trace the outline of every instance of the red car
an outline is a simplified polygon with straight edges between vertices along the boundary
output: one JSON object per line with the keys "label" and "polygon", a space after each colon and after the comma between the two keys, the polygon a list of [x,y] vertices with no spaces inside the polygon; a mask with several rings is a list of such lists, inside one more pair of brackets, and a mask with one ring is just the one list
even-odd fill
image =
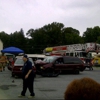
{"label": "red car", "polygon": [[[17,76],[21,76],[22,72],[22,68],[24,64],[24,62],[22,58],[23,57],[19,57],[17,58],[16,59],[14,65],[12,69],[12,77]],[[33,68],[35,76],[36,76],[36,68],[32,59],[33,58],[29,58],[29,59],[32,63]]]}
{"label": "red car", "polygon": [[42,62],[41,62],[36,63],[35,61],[35,64],[37,72],[43,76],[58,76],[61,72],[68,71],[68,72],[71,71],[76,74],[79,74],[80,70],[81,72],[85,70],[86,67],[81,59],[77,57],[65,56],[47,56]]}

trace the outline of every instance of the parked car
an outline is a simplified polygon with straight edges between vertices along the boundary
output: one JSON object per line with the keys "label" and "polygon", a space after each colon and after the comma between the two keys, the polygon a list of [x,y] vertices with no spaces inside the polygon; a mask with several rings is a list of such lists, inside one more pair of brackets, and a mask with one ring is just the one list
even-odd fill
{"label": "parked car", "polygon": [[[22,58],[23,57],[17,57],[15,61],[14,65],[12,69],[12,76],[13,78],[16,74],[16,76],[21,76],[22,72],[22,68],[24,64],[24,62]],[[36,76],[36,68],[32,59],[33,58],[29,58],[29,59],[32,63],[33,68],[35,76]]]}
{"label": "parked car", "polygon": [[84,71],[86,67],[82,60],[81,59],[77,57],[67,56],[47,56],[43,61],[39,63],[40,62],[37,63],[35,62],[36,69],[38,73],[39,73],[43,76],[58,76],[61,72],[66,71],[73,71],[74,74],[79,74],[80,71]]}

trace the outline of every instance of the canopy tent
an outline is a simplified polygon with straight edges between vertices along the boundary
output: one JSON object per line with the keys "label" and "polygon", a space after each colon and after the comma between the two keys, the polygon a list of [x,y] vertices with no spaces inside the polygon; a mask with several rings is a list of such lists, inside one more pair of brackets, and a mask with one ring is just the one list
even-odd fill
{"label": "canopy tent", "polygon": [[16,47],[10,47],[6,48],[0,51],[3,53],[12,53],[13,54],[24,53],[24,51]]}

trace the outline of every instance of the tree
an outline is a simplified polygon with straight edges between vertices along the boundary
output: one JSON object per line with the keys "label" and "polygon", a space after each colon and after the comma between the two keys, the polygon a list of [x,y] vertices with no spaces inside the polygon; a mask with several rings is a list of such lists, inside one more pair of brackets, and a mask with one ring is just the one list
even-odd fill
{"label": "tree", "polygon": [[1,39],[3,43],[3,47],[5,48],[9,46],[10,42],[10,35],[9,35],[3,31],[1,32],[0,33],[0,39]]}
{"label": "tree", "polygon": [[29,29],[26,34],[26,36],[31,37],[32,37],[33,32],[34,34],[34,29]]}
{"label": "tree", "polygon": [[45,47],[50,46],[61,45],[62,42],[61,37],[62,37],[61,34],[62,36],[61,31],[64,26],[62,23],[58,23],[54,22],[53,23],[46,25],[41,28],[35,30],[31,29],[27,32],[28,35],[29,33],[32,38],[34,47],[34,52],[42,52],[42,51]]}
{"label": "tree", "polygon": [[24,50],[26,49],[26,41],[23,30],[21,29],[18,33],[17,31],[15,32],[10,34],[10,46],[14,46],[20,48]]}
{"label": "tree", "polygon": [[100,27],[98,26],[93,27],[95,28],[87,28],[87,29],[84,33],[83,35],[85,43],[86,42],[97,42],[99,40],[97,40],[100,35]]}
{"label": "tree", "polygon": [[64,45],[76,44],[80,43],[95,42],[100,43],[100,27],[98,26],[93,27],[95,28],[87,28],[87,29],[83,34],[83,36],[80,36],[80,32],[78,30],[71,27],[64,27],[64,24],[63,23],[53,22],[53,23],[46,25],[43,26],[43,27],[36,29],[32,29],[34,28],[29,29],[26,34],[27,37],[25,37],[23,29],[21,27],[20,31],[15,31],[13,34],[12,32],[9,36],[8,34],[4,32],[0,32],[0,38],[3,42],[4,43],[4,47],[13,46],[19,47],[20,48],[24,50],[26,54],[27,53],[42,53],[44,49],[44,48],[49,47]]}
{"label": "tree", "polygon": [[67,44],[65,45],[71,44],[82,43],[81,38],[82,37],[78,35],[80,34],[78,30],[74,29],[71,27],[66,27],[68,28],[64,28],[62,31],[63,36],[62,34],[63,38],[62,40],[64,45]]}
{"label": "tree", "polygon": [[32,41],[33,45],[33,52],[43,53],[42,52],[42,50],[47,47],[49,47],[63,45],[71,44],[76,43],[80,43],[82,42],[81,39],[83,38],[78,35],[80,34],[78,30],[71,28],[73,27],[64,28],[64,25],[61,23],[53,22],[53,23],[46,25],[38,29],[30,29],[27,33],[27,35],[31,36]]}

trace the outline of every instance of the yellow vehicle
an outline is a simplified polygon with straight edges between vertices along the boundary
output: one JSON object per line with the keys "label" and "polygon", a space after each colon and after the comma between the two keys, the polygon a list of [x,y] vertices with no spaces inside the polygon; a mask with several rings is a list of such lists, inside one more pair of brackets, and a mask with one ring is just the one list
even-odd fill
{"label": "yellow vehicle", "polygon": [[96,54],[93,59],[92,62],[94,66],[100,66],[100,54]]}

